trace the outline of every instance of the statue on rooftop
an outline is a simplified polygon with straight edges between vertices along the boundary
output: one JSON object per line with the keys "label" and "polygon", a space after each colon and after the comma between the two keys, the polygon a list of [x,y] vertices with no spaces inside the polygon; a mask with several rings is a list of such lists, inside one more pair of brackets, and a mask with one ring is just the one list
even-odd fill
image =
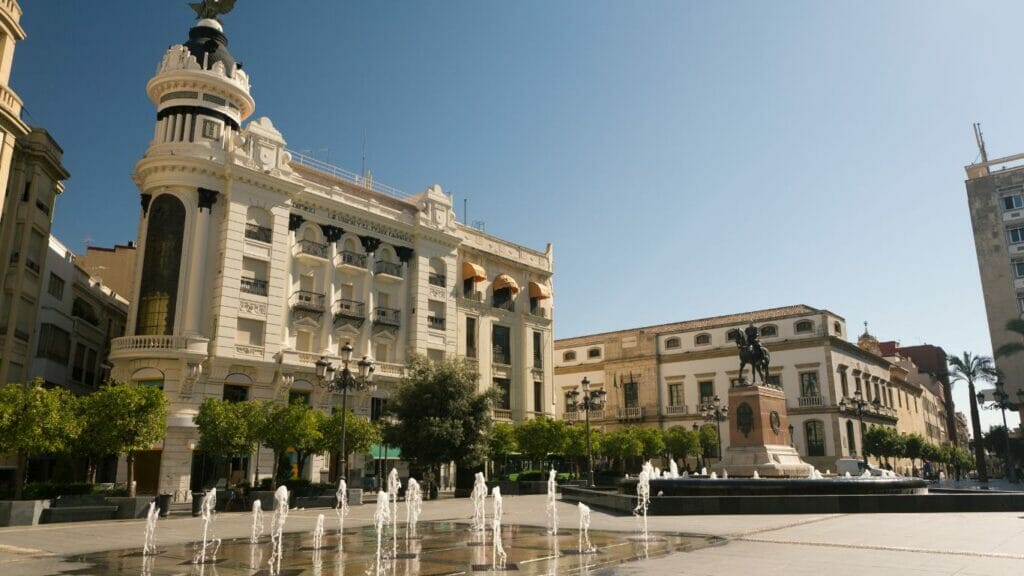
{"label": "statue on rooftop", "polygon": [[218,16],[229,13],[233,8],[236,0],[204,0],[201,2],[189,3],[190,7],[197,13],[197,19],[212,19],[219,20]]}

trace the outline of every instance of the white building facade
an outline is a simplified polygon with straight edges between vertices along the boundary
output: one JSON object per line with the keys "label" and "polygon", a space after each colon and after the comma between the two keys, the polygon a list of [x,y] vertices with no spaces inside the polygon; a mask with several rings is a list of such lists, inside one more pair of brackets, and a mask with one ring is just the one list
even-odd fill
{"label": "white building facade", "polygon": [[[551,410],[552,248],[540,253],[456,223],[450,197],[436,185],[412,196],[286,150],[284,138],[266,117],[242,125],[255,109],[247,75],[231,58],[220,22],[202,19],[189,33],[190,41],[169,49],[146,88],[158,111],[154,138],[133,173],[142,197],[136,269],[126,336],[112,342],[114,378],[162,387],[171,403],[167,437],[152,453],[147,472],[155,481],[138,489],[185,493],[189,488],[197,433],[192,419],[204,398],[283,400],[299,393],[318,409],[328,410],[342,400],[317,385],[314,362],[322,356],[340,366],[340,348],[347,343],[375,362],[376,391],[349,399],[348,406],[365,415],[376,414],[401,377],[412,352],[436,358],[457,354],[478,360],[481,390],[496,385],[503,391],[495,416],[514,421]],[[300,473],[316,481],[324,477],[328,459],[317,457]],[[270,451],[261,453],[260,477],[271,474]]]}

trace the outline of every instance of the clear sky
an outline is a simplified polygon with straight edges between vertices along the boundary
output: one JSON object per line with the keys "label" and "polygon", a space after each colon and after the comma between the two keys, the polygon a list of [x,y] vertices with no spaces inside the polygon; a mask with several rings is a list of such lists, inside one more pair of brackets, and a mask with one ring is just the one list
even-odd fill
{"label": "clear sky", "polygon": [[[865,320],[878,339],[941,345],[949,352],[991,353],[964,188],[964,166],[978,157],[970,124],[981,121],[992,158],[1024,151],[1024,77],[1016,69],[1024,5],[1013,2],[797,2],[439,1],[241,0],[223,20],[232,52],[250,74],[257,116],[268,115],[293,147],[358,172],[365,133],[367,163],[376,180],[414,193],[436,182],[453,195],[460,220],[468,198],[470,221],[483,221],[487,232],[540,250],[555,243],[556,338],[799,303],[833,310],[858,334]],[[184,1],[94,1],[22,0],[27,39],[18,45],[11,84],[25,102],[27,122],[48,128],[63,146],[71,178],[56,208],[54,232],[73,249],[135,240],[140,201],[129,175],[152,135],[155,111],[144,90],[167,46],[185,41],[194,16]],[[966,391],[958,385],[956,406],[967,413]]]}

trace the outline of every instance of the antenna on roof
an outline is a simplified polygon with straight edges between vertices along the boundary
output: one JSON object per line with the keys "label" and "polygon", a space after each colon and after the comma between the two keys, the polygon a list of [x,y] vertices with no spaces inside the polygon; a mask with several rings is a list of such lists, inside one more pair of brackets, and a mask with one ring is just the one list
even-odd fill
{"label": "antenna on roof", "polygon": [[973,127],[982,163],[987,163],[988,159],[982,132],[980,127],[980,123],[974,123]]}
{"label": "antenna on roof", "polygon": [[366,163],[366,132],[365,127],[363,131],[362,147],[361,170],[361,175],[365,180],[367,176]]}
{"label": "antenna on roof", "polygon": [[464,205],[463,222],[464,224],[468,224],[468,198],[464,198]]}

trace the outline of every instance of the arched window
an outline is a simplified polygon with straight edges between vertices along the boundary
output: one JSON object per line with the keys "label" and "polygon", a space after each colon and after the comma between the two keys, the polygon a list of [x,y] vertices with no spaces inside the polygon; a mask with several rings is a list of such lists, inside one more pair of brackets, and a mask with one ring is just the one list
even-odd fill
{"label": "arched window", "polygon": [[148,212],[148,223],[135,333],[139,335],[173,335],[174,325],[185,219],[185,207],[177,197],[169,194],[162,194],[153,201]]}
{"label": "arched window", "polygon": [[601,348],[590,348],[587,353],[588,359],[601,358]]}
{"label": "arched window", "polygon": [[709,345],[711,342],[711,335],[706,333],[702,333],[695,336],[695,345]]}
{"label": "arched window", "polygon": [[835,334],[838,335],[842,335],[842,327],[840,322],[836,321],[833,325],[833,329]]}
{"label": "arched window", "polygon": [[799,334],[804,333],[813,332],[813,322],[807,320],[803,320],[795,323],[794,328],[795,333]]}
{"label": "arched window", "polygon": [[227,376],[224,383],[222,396],[225,401],[232,402],[243,402],[249,399],[249,391],[253,381],[247,375],[239,373],[232,373]]}
{"label": "arched window", "polygon": [[853,457],[857,457],[857,451],[855,433],[854,425],[852,420],[846,420],[846,431],[848,442],[849,452],[849,456]]}
{"label": "arched window", "polygon": [[131,380],[139,385],[155,387],[160,389],[164,389],[164,382],[165,376],[163,372],[154,368],[142,368],[132,373]]}
{"label": "arched window", "polygon": [[269,243],[272,241],[272,218],[269,212],[259,207],[251,206],[247,210],[245,236],[247,238],[262,242]]}
{"label": "arched window", "polygon": [[727,340],[731,342],[735,342],[738,338],[741,332],[737,329],[732,329],[727,334]]}
{"label": "arched window", "polygon": [[821,456],[825,456],[825,435],[824,426],[822,422],[818,420],[811,420],[804,423],[804,428],[806,443],[806,452],[808,457]]}
{"label": "arched window", "polygon": [[760,335],[763,337],[777,337],[778,333],[777,327],[774,325],[765,325],[760,328]]}
{"label": "arched window", "polygon": [[578,358],[575,351],[568,351],[563,353],[563,362],[567,362],[574,361]]}
{"label": "arched window", "polygon": [[665,341],[665,349],[677,349],[681,347],[681,342],[680,338],[676,337],[671,337]]}

